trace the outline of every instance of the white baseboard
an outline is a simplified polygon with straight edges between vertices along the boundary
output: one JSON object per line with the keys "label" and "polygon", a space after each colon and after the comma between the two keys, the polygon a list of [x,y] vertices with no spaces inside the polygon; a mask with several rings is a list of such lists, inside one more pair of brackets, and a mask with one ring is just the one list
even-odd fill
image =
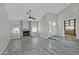
{"label": "white baseboard", "polygon": [[47,39],[48,37],[48,35],[40,34],[38,35],[41,37],[43,37]]}

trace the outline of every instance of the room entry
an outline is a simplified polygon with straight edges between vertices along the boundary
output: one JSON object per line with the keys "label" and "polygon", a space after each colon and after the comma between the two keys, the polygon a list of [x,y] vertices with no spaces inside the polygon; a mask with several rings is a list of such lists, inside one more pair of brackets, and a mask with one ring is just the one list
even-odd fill
{"label": "room entry", "polygon": [[64,33],[65,35],[76,36],[76,19],[72,19],[70,20],[65,20],[64,23]]}

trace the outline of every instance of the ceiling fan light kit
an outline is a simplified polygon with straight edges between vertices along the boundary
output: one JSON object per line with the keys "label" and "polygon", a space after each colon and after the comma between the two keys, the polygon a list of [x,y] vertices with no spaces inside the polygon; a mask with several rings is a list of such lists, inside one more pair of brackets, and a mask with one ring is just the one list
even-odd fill
{"label": "ceiling fan light kit", "polygon": [[32,17],[31,14],[31,10],[30,10],[27,12],[25,13],[29,15],[28,19],[29,21],[34,20],[36,20],[36,18]]}

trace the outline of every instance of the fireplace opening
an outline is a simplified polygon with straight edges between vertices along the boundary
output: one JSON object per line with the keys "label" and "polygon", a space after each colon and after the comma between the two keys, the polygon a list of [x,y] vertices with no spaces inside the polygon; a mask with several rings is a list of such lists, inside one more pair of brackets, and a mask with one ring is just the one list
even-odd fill
{"label": "fireplace opening", "polygon": [[23,31],[23,37],[28,36],[30,36],[30,31]]}

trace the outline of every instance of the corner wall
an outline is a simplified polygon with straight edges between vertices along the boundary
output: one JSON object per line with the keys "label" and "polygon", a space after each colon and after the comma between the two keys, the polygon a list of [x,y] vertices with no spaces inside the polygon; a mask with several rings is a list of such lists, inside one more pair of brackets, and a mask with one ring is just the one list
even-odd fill
{"label": "corner wall", "polygon": [[9,42],[9,33],[10,35],[9,30],[10,30],[9,27],[9,20],[6,9],[4,4],[0,3],[0,54],[2,54],[2,53],[7,46]]}

